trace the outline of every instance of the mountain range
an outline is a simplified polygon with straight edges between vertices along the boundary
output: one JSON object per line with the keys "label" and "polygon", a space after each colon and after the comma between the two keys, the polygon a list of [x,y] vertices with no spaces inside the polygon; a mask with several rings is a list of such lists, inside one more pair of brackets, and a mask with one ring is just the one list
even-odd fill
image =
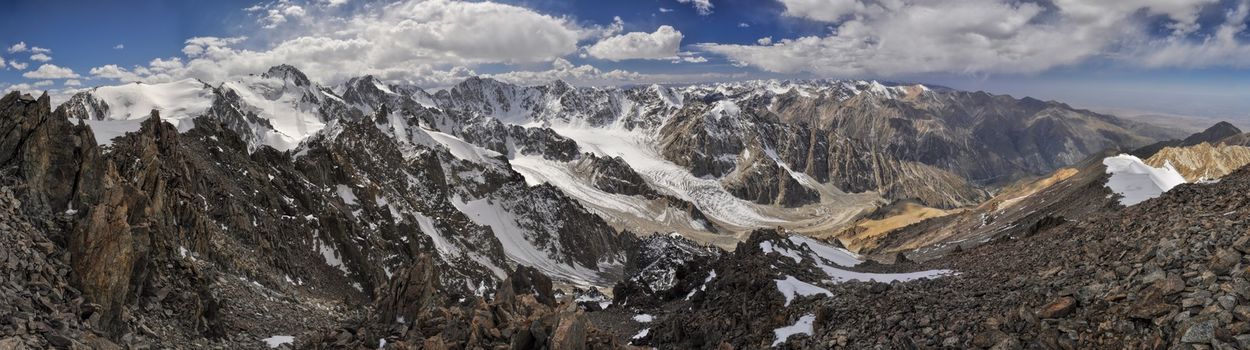
{"label": "mountain range", "polygon": [[[850,347],[990,347],[1008,342],[1054,342],[1094,333],[1088,321],[1059,322],[1072,332],[1059,334],[1000,301],[973,309],[973,300],[1009,297],[1022,307],[1071,299],[1083,317],[1097,308],[1140,321],[1115,305],[1140,282],[1126,275],[1176,273],[1197,283],[1198,266],[1119,266],[1103,252],[1147,254],[1140,243],[1122,244],[1067,258],[1111,266],[1112,276],[1079,277],[1077,271],[1024,255],[1044,256],[1046,244],[1070,246],[1060,231],[1098,232],[1081,243],[1116,232],[1155,239],[1114,216],[1150,218],[1151,228],[1169,225],[1165,218],[1207,226],[1206,216],[1182,218],[1160,203],[1195,200],[1202,215],[1229,208],[1239,218],[1241,201],[1194,197],[1243,186],[1246,134],[1226,123],[1193,135],[1047,101],[913,84],[826,80],[578,88],[561,81],[526,87],[477,76],[437,92],[362,75],[338,85],[322,85],[290,65],[281,65],[235,81],[139,83],[91,88],[54,107],[48,97],[13,92],[0,99],[0,243],[0,274],[26,276],[1,289],[0,347],[153,347],[294,346],[302,348],[619,348],[637,345],[665,348]],[[1160,186],[1139,205],[1115,184],[1167,173],[1194,184]],[[1055,267],[1062,283],[1002,278],[997,268],[1024,276]],[[1085,346],[1146,335],[1146,329],[1124,326],[1119,338],[1069,340]],[[1131,153],[1145,174],[1117,170],[1105,160]],[[977,295],[971,290],[989,285],[1017,286]],[[998,324],[971,325],[978,317],[992,317]],[[1236,231],[1240,223],[1219,221],[1218,228]],[[920,305],[947,312],[921,316]],[[1080,284],[1100,282],[1102,288],[1087,292]],[[1172,292],[1154,301],[1179,303]],[[1166,331],[1160,341],[1181,340]],[[1021,266],[992,266],[1013,259]]]}

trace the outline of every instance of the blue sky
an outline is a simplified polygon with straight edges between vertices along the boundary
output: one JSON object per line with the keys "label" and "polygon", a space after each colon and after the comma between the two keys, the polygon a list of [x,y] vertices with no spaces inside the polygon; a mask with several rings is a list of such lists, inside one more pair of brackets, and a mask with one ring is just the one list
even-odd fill
{"label": "blue sky", "polygon": [[1068,0],[666,0],[614,1],[499,0],[495,2],[438,0],[119,1],[4,0],[0,22],[1,89],[46,90],[62,98],[81,88],[133,81],[158,82],[189,78],[222,81],[279,63],[291,63],[323,83],[332,84],[363,73],[437,88],[475,74],[526,84],[561,78],[575,84],[600,85],[739,80],[761,78],[824,78],[911,81],[1062,101],[1081,107],[1119,109],[1250,121],[1250,38],[1246,30],[1247,0],[1131,0],[1104,2]]}

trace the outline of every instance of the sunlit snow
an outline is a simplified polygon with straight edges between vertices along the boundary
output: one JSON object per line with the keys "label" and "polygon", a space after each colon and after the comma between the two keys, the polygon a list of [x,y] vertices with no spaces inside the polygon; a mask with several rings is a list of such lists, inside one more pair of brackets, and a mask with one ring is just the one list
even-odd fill
{"label": "sunlit snow", "polygon": [[1116,156],[1104,158],[1103,163],[1107,168],[1107,173],[1111,175],[1106,185],[1114,192],[1121,195],[1120,204],[1127,206],[1131,206],[1146,200],[1158,197],[1163,193],[1178,185],[1186,182],[1182,175],[1169,164],[1164,164],[1163,168],[1157,168],[1147,165],[1140,158],[1130,155],[1122,154]]}
{"label": "sunlit snow", "polygon": [[812,314],[808,314],[803,316],[792,325],[780,328],[774,330],[775,336],[775,341],[770,345],[775,346],[782,344],[791,336],[799,334],[804,334],[811,335],[813,331],[813,323],[816,317]]}

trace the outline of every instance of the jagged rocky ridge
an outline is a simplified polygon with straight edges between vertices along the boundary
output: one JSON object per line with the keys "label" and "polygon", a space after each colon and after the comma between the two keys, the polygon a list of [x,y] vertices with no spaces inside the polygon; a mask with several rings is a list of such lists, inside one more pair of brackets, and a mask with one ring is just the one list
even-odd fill
{"label": "jagged rocky ridge", "polygon": [[11,93],[0,100],[4,179],[23,204],[20,216],[47,223],[39,228],[62,252],[69,273],[59,272],[82,296],[72,308],[82,308],[88,336],[19,328],[35,337],[24,341],[39,348],[65,337],[83,343],[93,334],[127,345],[257,344],[257,339],[280,333],[294,334],[349,318],[393,280],[394,273],[412,265],[418,255],[429,254],[442,281],[439,295],[464,298],[493,294],[496,285],[516,266],[533,266],[566,282],[597,284],[615,280],[632,236],[618,233],[551,186],[528,187],[519,175],[493,163],[472,163],[453,156],[447,148],[397,141],[370,119],[336,121],[302,144],[298,152],[279,152],[269,147],[253,147],[225,121],[206,116],[193,119],[194,127],[182,133],[155,113],[142,121],[138,130],[117,138],[105,148],[96,146],[90,126],[74,125],[64,108],[53,112],[47,98]]}
{"label": "jagged rocky ridge", "polygon": [[[372,76],[358,77],[332,89],[314,83],[293,67],[283,65],[259,76],[214,86],[199,81],[100,88],[77,95],[64,105],[70,115],[91,120],[136,119],[107,105],[111,99],[164,110],[170,119],[207,114],[241,135],[253,150],[264,144],[286,151],[334,122],[369,117],[385,124],[382,130],[398,139],[421,143],[412,131],[422,129],[445,134],[501,155],[532,184],[549,181],[618,228],[644,232],[658,229],[644,222],[658,216],[672,217],[662,225],[681,232],[741,231],[787,223],[822,228],[844,223],[843,215],[817,217],[813,212],[854,212],[877,204],[866,196],[849,196],[844,193],[875,192],[887,200],[915,199],[929,206],[949,208],[977,203],[987,198],[987,191],[1025,176],[1045,174],[1105,148],[1132,148],[1169,136],[1165,131],[1052,102],[906,85],[835,81],[781,82],[767,81],[671,87],[657,85],[619,88],[574,87],[560,81],[528,88],[478,77],[433,94],[414,86],[385,83]],[[588,173],[587,164],[613,166],[607,163],[582,161],[586,152],[603,158],[617,157],[651,189],[604,193],[595,179],[576,175]],[[141,90],[178,88],[184,97],[170,101],[147,101]],[[628,177],[630,172],[618,167],[596,171]]]}

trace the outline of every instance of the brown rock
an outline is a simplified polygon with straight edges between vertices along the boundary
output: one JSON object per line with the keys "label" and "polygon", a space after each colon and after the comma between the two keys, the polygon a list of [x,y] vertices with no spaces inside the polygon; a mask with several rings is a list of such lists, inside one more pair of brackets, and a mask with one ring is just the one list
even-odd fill
{"label": "brown rock", "polygon": [[1060,318],[1068,315],[1075,309],[1077,302],[1074,298],[1067,296],[1055,300],[1039,309],[1037,312],[1038,317],[1047,319],[1052,318]]}
{"label": "brown rock", "polygon": [[385,321],[393,321],[400,317],[411,320],[417,319],[417,315],[428,308],[438,305],[440,281],[432,259],[429,255],[423,254],[415,260],[412,266],[404,270],[387,285],[379,298],[381,319]]}
{"label": "brown rock", "polygon": [[1169,274],[1167,277],[1157,280],[1153,283],[1153,287],[1158,290],[1161,296],[1171,295],[1183,291],[1185,287],[1184,281],[1179,274]]}
{"label": "brown rock", "polygon": [[555,350],[582,350],[587,349],[586,341],[587,337],[588,320],[583,312],[578,311],[573,313],[566,313],[561,316],[552,332],[550,340],[550,349]]}
{"label": "brown rock", "polygon": [[110,162],[106,171],[105,192],[102,202],[92,207],[86,216],[78,223],[70,239],[68,248],[73,258],[71,264],[75,281],[89,301],[99,304],[102,308],[101,326],[116,336],[121,330],[121,313],[136,264],[146,252],[150,215],[147,199],[130,186],[121,182]]}
{"label": "brown rock", "polygon": [[1240,262],[1241,254],[1234,250],[1230,249],[1221,249],[1212,257],[1209,266],[1212,271],[1218,275],[1223,275],[1229,272]]}

